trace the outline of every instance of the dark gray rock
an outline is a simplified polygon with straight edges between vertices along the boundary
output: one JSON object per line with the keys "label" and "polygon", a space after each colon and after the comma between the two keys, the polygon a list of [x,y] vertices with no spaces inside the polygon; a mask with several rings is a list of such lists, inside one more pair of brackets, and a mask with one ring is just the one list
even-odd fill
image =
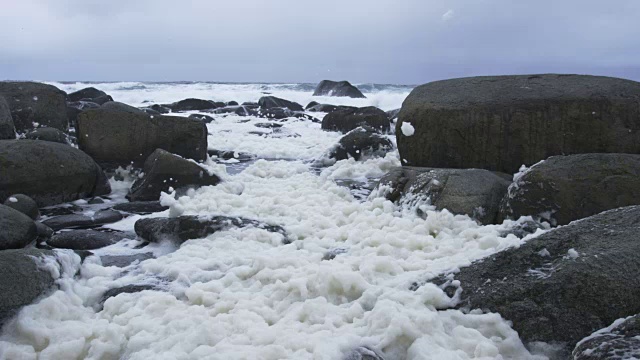
{"label": "dark gray rock", "polygon": [[329,250],[324,254],[322,259],[325,260],[331,260],[335,259],[335,257],[341,254],[347,253],[348,251],[348,249],[342,248],[334,248]]}
{"label": "dark gray rock", "polygon": [[67,114],[69,122],[69,126],[76,128],[77,124],[77,117],[82,111],[90,109],[95,109],[100,108],[100,104],[92,102],[78,101],[76,102],[67,102]]}
{"label": "dark gray rock", "polygon": [[393,143],[387,138],[381,135],[373,128],[366,126],[361,126],[351,131],[341,138],[337,144],[329,152],[327,156],[329,159],[342,160],[351,157],[358,161],[362,157],[383,156],[394,148]]}
{"label": "dark gray rock", "polygon": [[114,101],[112,97],[108,95],[104,96],[102,96],[94,98],[84,99],[82,100],[84,101],[88,101],[96,103],[100,105],[104,105],[105,103]]}
{"label": "dark gray rock", "polygon": [[188,187],[195,187],[211,185],[216,185],[222,180],[215,174],[211,175],[206,170],[195,163],[161,149],[157,149],[145,162],[144,167],[144,176],[136,181],[132,186],[130,192],[126,197],[131,201],[143,201],[158,200],[160,196],[161,192],[168,192],[170,187],[176,189]]}
{"label": "dark gray rock", "polygon": [[640,358],[640,315],[636,315],[625,319],[618,320],[611,325],[592,334],[588,337],[580,341],[572,353],[574,360],[581,360],[634,359]]}
{"label": "dark gray rock", "polygon": [[214,109],[225,105],[224,104],[216,103],[212,101],[192,98],[182,100],[174,103],[162,106],[170,108],[173,112],[177,112],[197,110],[203,110]]}
{"label": "dark gray rock", "polygon": [[28,216],[33,220],[36,220],[40,215],[39,208],[37,204],[33,199],[26,195],[22,194],[12,194],[5,200],[4,205],[12,208],[19,211],[24,214]]}
{"label": "dark gray rock", "polygon": [[319,103],[315,101],[312,101],[307,104],[304,109],[307,110],[317,105],[319,105]]}
{"label": "dark gray rock", "polygon": [[139,253],[141,254],[129,255],[106,255],[100,257],[101,263],[103,267],[108,267],[113,266],[122,268],[128,266],[137,261],[141,262],[155,257],[152,253]]}
{"label": "dark gray rock", "polygon": [[226,102],[225,105],[228,106],[237,106],[240,104],[236,101],[228,101],[230,102]]}
{"label": "dark gray rock", "polygon": [[510,182],[490,171],[479,169],[445,169],[402,167],[391,171],[381,178],[378,186],[389,186],[385,197],[389,200],[411,207],[424,203],[429,203],[435,206],[437,210],[446,209],[455,214],[465,214],[484,224],[495,224],[500,202],[506,193]]}
{"label": "dark gray rock", "polygon": [[548,221],[553,225],[565,225],[572,221],[590,216],[607,210],[630,205],[640,205],[640,155],[628,154],[581,154],[566,156],[553,156],[533,166],[517,177],[502,202],[500,212],[501,218],[517,218],[530,215],[537,219]]}
{"label": "dark gray rock", "polygon": [[253,125],[260,128],[265,128],[269,129],[276,128],[280,128],[284,125],[280,124],[271,122],[272,123],[257,123]]}
{"label": "dark gray rock", "polygon": [[101,308],[105,301],[111,298],[124,293],[135,293],[147,290],[154,290],[157,288],[153,285],[147,284],[143,284],[141,285],[128,285],[121,287],[109,289],[103,296],[100,302],[100,306]]}
{"label": "dark gray rock", "polygon": [[360,346],[347,353],[343,358],[343,360],[385,360],[385,357],[379,352],[375,350],[368,347]]}
{"label": "dark gray rock", "polygon": [[147,214],[164,211],[170,208],[167,206],[161,205],[159,201],[137,201],[133,202],[123,203],[117,205],[112,208],[118,211],[136,214]]}
{"label": "dark gray rock", "polygon": [[4,201],[12,194],[21,193],[33,198],[40,207],[67,202],[83,198],[107,194],[111,192],[109,182],[100,167],[85,153],[68,145],[53,142],[28,140],[0,140],[0,147],[0,201]]}
{"label": "dark gray rock", "polygon": [[333,96],[340,97],[363,98],[367,98],[358,89],[347,81],[339,81],[339,82],[327,80],[322,80],[317,86],[312,96]]}
{"label": "dark gray rock", "polygon": [[0,234],[0,250],[13,249],[17,249],[25,247],[37,238],[38,234],[36,226],[33,220],[26,215],[19,211],[4,205],[0,205]]}
{"label": "dark gray rock", "polygon": [[294,102],[272,96],[264,96],[259,99],[258,104],[261,108],[265,109],[278,108],[286,108],[292,111],[304,111],[303,107],[299,104]]}
{"label": "dark gray rock", "polygon": [[387,117],[388,117],[390,121],[392,121],[398,118],[399,113],[401,109],[393,109],[395,110],[386,111]]}
{"label": "dark gray rock", "polygon": [[303,112],[295,111],[290,110],[286,108],[260,108],[258,109],[249,109],[247,115],[270,119],[280,120],[285,119],[292,117],[301,119],[310,120],[313,122],[319,122],[321,121]]}
{"label": "dark gray rock", "polygon": [[[442,168],[480,168],[514,174],[523,164],[529,166],[554,155],[566,155],[584,153],[640,153],[640,83],[628,80],[596,76],[544,74],[532,75],[475,77],[432,82],[415,88],[404,101],[396,126],[397,144],[401,158],[405,160],[407,165]],[[403,122],[409,122],[415,129],[413,136],[405,136],[400,130]]]}
{"label": "dark gray rock", "polygon": [[171,109],[168,107],[162,105],[156,104],[149,106],[148,108],[157,112],[161,114],[166,114],[171,112]]}
{"label": "dark gray rock", "polygon": [[98,162],[124,165],[128,165],[132,162],[136,165],[141,165],[153,151],[160,148],[184,157],[200,161],[206,159],[207,141],[207,132],[206,125],[200,121],[181,117],[165,116],[153,117],[143,113],[138,114],[100,109],[83,111],[78,117],[78,146]]}
{"label": "dark gray rock", "polygon": [[383,132],[388,132],[390,128],[390,123],[385,112],[375,107],[364,107],[362,108],[337,110],[329,113],[322,119],[322,129],[332,131],[340,131],[344,133],[348,132],[362,125],[366,125]]}
{"label": "dark gray rock", "polygon": [[142,110],[124,103],[112,101],[110,101],[103,104],[102,104],[100,108],[105,110],[116,111],[135,114],[144,114],[146,113]]}
{"label": "dark gray rock", "polygon": [[[458,306],[467,309],[482,309],[500,314],[511,322],[523,341],[561,342],[570,351],[576,343],[596,330],[607,326],[617,319],[640,313],[640,259],[637,255],[640,251],[640,206],[630,206],[609,211],[554,229],[528,241],[519,247],[508,249],[478,261],[450,276],[443,276],[431,281],[440,285],[450,294],[455,292],[460,301]],[[460,281],[460,288],[451,283],[452,279]]]}
{"label": "dark gray rock", "polygon": [[64,231],[56,234],[46,241],[47,244],[55,248],[61,248],[77,250],[93,250],[112,245],[127,237],[126,233],[116,232],[107,232],[91,230],[73,230],[71,231]]}
{"label": "dark gray rock", "polygon": [[163,115],[159,112],[152,109],[146,108],[139,109],[148,115],[156,116],[160,116]]}
{"label": "dark gray rock", "polygon": [[27,249],[11,250],[0,251],[0,295],[0,327],[19,311],[24,306],[29,305],[52,289],[54,281],[49,271],[38,266],[34,258],[41,258],[47,256],[56,256],[52,251],[31,248]]}
{"label": "dark gray rock", "polygon": [[67,134],[57,129],[48,127],[44,127],[42,128],[38,128],[27,133],[24,136],[25,139],[34,140],[38,140],[54,142],[60,143],[68,145],[69,143]]}
{"label": "dark gray rock", "polygon": [[214,118],[210,116],[203,114],[192,114],[188,116],[190,117],[188,118],[194,119],[205,122],[206,123],[210,123],[214,121]]}
{"label": "dark gray rock", "polygon": [[203,238],[213,233],[235,227],[255,227],[282,234],[285,238],[284,242],[288,243],[286,231],[281,226],[266,224],[258,221],[235,217],[219,216],[200,217],[194,216],[182,216],[173,218],[147,218],[138,220],[134,226],[136,234],[147,241],[154,242],[159,242],[167,240],[180,244],[188,240],[193,239]]}
{"label": "dark gray rock", "polygon": [[4,97],[0,96],[0,140],[11,139],[15,139],[16,137],[15,127],[12,118],[10,109]]}
{"label": "dark gray rock", "polygon": [[92,101],[86,99],[104,98],[108,96],[106,93],[93,87],[89,87],[67,94],[67,100],[71,102],[82,101]]}
{"label": "dark gray rock", "polygon": [[357,107],[347,106],[342,106],[326,104],[319,104],[307,109],[307,111],[314,112],[324,112],[328,113],[333,112],[339,110],[347,110],[354,111],[358,109]]}
{"label": "dark gray rock", "polygon": [[249,161],[255,159],[256,156],[248,153],[231,151],[227,150],[223,150],[209,149],[207,154],[212,157],[216,157],[225,160],[235,159],[241,162]]}
{"label": "dark gray rock", "polygon": [[35,224],[37,229],[38,241],[38,242],[43,241],[45,241],[53,236],[54,232],[50,227],[36,220]]}
{"label": "dark gray rock", "polygon": [[52,217],[41,222],[56,231],[63,229],[91,228],[119,221],[123,218],[122,214],[117,211],[111,210],[102,210],[95,212],[93,216],[78,214],[63,215]]}
{"label": "dark gray rock", "polygon": [[34,123],[44,126],[56,128],[64,132],[68,131],[68,121],[66,105],[66,94],[62,91],[53,86],[34,82],[8,82],[0,81],[0,96],[4,97],[10,109],[12,117],[16,130],[21,133],[29,130],[35,128]]}

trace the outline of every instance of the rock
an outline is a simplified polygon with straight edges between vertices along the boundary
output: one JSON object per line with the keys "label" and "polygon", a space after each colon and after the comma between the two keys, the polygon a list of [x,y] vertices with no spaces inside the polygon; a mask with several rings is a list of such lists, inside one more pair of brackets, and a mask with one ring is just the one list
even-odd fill
{"label": "rock", "polygon": [[31,218],[19,211],[10,207],[4,205],[0,205],[0,230],[0,250],[13,249],[18,249],[26,246],[36,239],[38,235],[36,225]]}
{"label": "rock", "polygon": [[452,276],[443,276],[431,282],[441,283],[449,295],[455,290],[460,299],[459,307],[471,309],[482,309],[498,313],[511,322],[523,341],[564,342],[569,352],[576,343],[597,329],[603,328],[617,319],[640,313],[640,259],[637,255],[640,250],[639,232],[640,228],[640,206],[632,206],[612,210],[554,229],[528,241],[516,248],[510,248],[476,262],[454,274],[453,279],[460,281],[459,289],[451,283]]}
{"label": "rock", "polygon": [[342,248],[334,248],[330,249],[324,254],[322,259],[325,260],[332,260],[337,256],[348,252],[348,249]]}
{"label": "rock", "polygon": [[312,96],[333,96],[340,97],[363,98],[367,98],[358,89],[347,81],[341,81],[337,82],[328,80],[322,80],[317,86]]}
{"label": "rock", "polygon": [[258,104],[261,108],[265,109],[278,108],[286,108],[292,111],[304,111],[303,107],[300,104],[283,99],[272,96],[264,96],[259,99]]}
{"label": "rock", "polygon": [[12,118],[17,132],[24,132],[37,127],[34,123],[44,126],[56,128],[64,132],[68,131],[68,121],[65,97],[65,93],[53,86],[34,82],[0,82],[0,96],[4,97],[10,109]]}
{"label": "rock", "polygon": [[52,217],[41,222],[54,230],[82,228],[90,228],[116,222],[124,218],[118,211],[110,210],[101,210],[96,212],[93,216],[78,214],[63,215]]}
{"label": "rock", "polygon": [[104,92],[93,87],[88,87],[69,94],[67,96],[67,100],[70,102],[83,101],[87,101],[96,102],[91,100],[97,98],[100,100],[104,99],[109,96],[109,95]]}
{"label": "rock", "polygon": [[144,168],[144,176],[136,181],[132,186],[130,192],[126,197],[131,201],[141,201],[158,200],[160,196],[161,192],[169,192],[170,186],[175,189],[187,187],[195,187],[211,185],[216,185],[220,182],[220,178],[214,174],[210,174],[196,163],[170,153],[162,149],[158,149],[145,161]]}
{"label": "rock", "polygon": [[198,120],[202,121],[206,123],[210,123],[214,121],[214,118],[210,116],[202,114],[192,114],[188,116],[190,117],[189,118]]}
{"label": "rock", "polygon": [[16,137],[15,127],[14,125],[9,106],[4,98],[5,97],[0,96],[0,140],[11,139],[15,139]]}
{"label": "rock", "polygon": [[367,125],[380,131],[388,132],[390,128],[390,124],[385,112],[375,107],[364,107],[362,108],[337,110],[326,115],[322,121],[322,130],[339,131],[345,133],[354,129],[362,125]]}
{"label": "rock", "polygon": [[188,111],[197,110],[203,110],[214,109],[219,107],[226,106],[224,104],[216,103],[212,101],[192,98],[187,99],[183,100],[170,104],[163,106],[170,108],[174,112]]}
{"label": "rock", "polygon": [[366,126],[361,126],[351,131],[341,138],[336,146],[331,149],[327,155],[328,159],[343,160],[351,157],[358,161],[362,157],[370,157],[379,156],[384,157],[387,152],[391,151],[394,147],[392,142],[387,138],[377,133],[376,129]]}
{"label": "rock", "polygon": [[227,106],[237,106],[240,104],[236,101],[230,101],[224,104]]}
{"label": "rock", "polygon": [[56,234],[46,241],[48,245],[57,248],[61,248],[77,250],[93,250],[112,245],[127,237],[126,234],[119,232],[106,232],[91,230],[74,230],[72,231],[64,231]]}
{"label": "rock", "polygon": [[141,254],[129,255],[109,255],[101,256],[100,258],[102,266],[105,267],[113,266],[122,268],[128,266],[137,261],[141,262],[155,257],[152,253],[139,253]]}
{"label": "rock", "polygon": [[241,162],[249,161],[254,159],[256,156],[248,153],[221,150],[209,149],[208,153],[210,157],[216,157],[225,160],[235,159]]}
{"label": "rock", "polygon": [[282,234],[285,238],[285,243],[288,243],[286,232],[283,228],[277,225],[270,225],[258,221],[235,217],[219,216],[200,217],[194,216],[181,216],[173,218],[146,218],[136,221],[134,226],[136,234],[147,241],[154,242],[159,242],[167,240],[180,244],[188,240],[193,239],[203,238],[216,232],[225,230],[232,227],[237,227],[241,228],[250,226],[264,229],[271,232],[276,232]]}
{"label": "rock", "polygon": [[133,202],[123,203],[117,205],[112,208],[118,211],[136,214],[147,214],[165,211],[170,208],[167,206],[161,205],[159,201],[137,201]]}
{"label": "rock", "polygon": [[108,180],[99,166],[85,153],[68,145],[53,142],[29,140],[1,140],[0,145],[0,161],[3,171],[0,171],[0,201],[4,201],[12,194],[21,193],[33,198],[37,203],[41,207],[67,202],[83,198],[109,194],[111,190]]}
{"label": "rock", "polygon": [[484,224],[496,223],[500,201],[506,193],[510,182],[492,172],[481,169],[445,169],[406,167],[402,167],[391,171],[381,178],[378,187],[384,186],[388,187],[385,197],[389,200],[411,207],[426,203],[433,205],[439,210],[446,209],[455,214],[465,214]]}
{"label": "rock", "polygon": [[635,315],[624,319],[616,320],[613,324],[592,334],[578,343],[576,347],[572,352],[573,360],[595,360],[618,359],[629,359],[640,358],[640,315]]}
{"label": "rock", "polygon": [[148,115],[157,116],[161,116],[162,114],[152,109],[146,108],[139,109]]}
{"label": "rock", "polygon": [[101,109],[115,111],[130,113],[135,114],[144,114],[144,111],[135,107],[129,105],[124,103],[112,101],[110,101],[101,105]]}
{"label": "rock", "polygon": [[398,115],[401,109],[393,109],[395,110],[386,111],[387,116],[390,121],[392,121],[398,118]]}
{"label": "rock", "polygon": [[53,251],[30,248],[28,249],[10,250],[0,251],[0,295],[0,327],[4,324],[24,306],[31,304],[37,299],[41,297],[52,288],[54,284],[54,280],[48,270],[38,266],[34,258],[41,258],[47,256],[55,256]]}
{"label": "rock", "polygon": [[[403,103],[396,126],[397,144],[401,158],[406,160],[406,165],[443,168],[480,168],[514,174],[523,164],[529,166],[554,155],[566,155],[584,153],[640,153],[640,83],[622,79],[594,76],[545,74],[530,75],[475,77],[432,82],[415,88]],[[412,136],[406,136],[399,130],[406,121],[416,130]]]}
{"label": "rock", "polygon": [[265,128],[269,129],[276,128],[280,128],[284,125],[276,123],[257,123],[253,125],[260,128]]}
{"label": "rock", "polygon": [[354,111],[358,109],[357,107],[347,106],[341,106],[326,104],[319,104],[307,109],[307,111],[314,112],[324,112],[328,113],[333,112],[339,110],[347,110]]}
{"label": "rock", "polygon": [[187,158],[201,161],[206,159],[207,141],[207,132],[206,125],[200,121],[182,117],[166,116],[152,117],[143,113],[138,114],[100,109],[84,111],[78,117],[78,144],[80,148],[100,163],[108,163],[126,166],[132,163],[139,166],[153,151],[160,148]]}
{"label": "rock", "polygon": [[516,218],[529,215],[549,222],[553,225],[565,225],[572,221],[590,216],[607,210],[630,205],[640,205],[640,155],[630,154],[580,154],[567,156],[554,156],[533,166],[517,176],[502,202],[500,212],[501,218]]}
{"label": "rock", "polygon": [[307,104],[304,109],[307,110],[317,105],[319,105],[319,103],[315,101],[312,101]]}
{"label": "rock", "polygon": [[90,101],[96,103],[100,105],[104,105],[105,103],[114,101],[112,97],[108,95],[105,95],[107,96],[103,96],[89,99],[84,99],[84,101]]}
{"label": "rock", "polygon": [[157,112],[161,114],[166,114],[171,112],[171,109],[168,107],[162,105],[156,104],[149,106],[148,108]]}
{"label": "rock", "polygon": [[33,199],[26,195],[22,194],[12,194],[4,201],[4,205],[12,208],[19,211],[24,214],[28,216],[33,220],[36,220],[40,215],[39,208],[37,204]]}
{"label": "rock", "polygon": [[77,126],[77,116],[84,110],[100,108],[100,104],[92,102],[79,101],[77,102],[67,102],[67,114],[70,126],[75,127]]}
{"label": "rock", "polygon": [[240,105],[244,106],[257,107],[259,106],[257,102],[244,102]]}
{"label": "rock", "polygon": [[45,241],[53,236],[54,232],[50,227],[38,221],[35,222],[35,223],[37,230],[38,237],[38,241]]}
{"label": "rock", "polygon": [[124,293],[135,293],[147,290],[155,290],[155,286],[148,284],[141,285],[128,285],[121,287],[109,289],[103,296],[100,302],[100,305],[104,304],[105,301],[111,298]]}
{"label": "rock", "polygon": [[60,143],[68,145],[68,135],[55,128],[43,127],[31,131],[25,134],[24,136],[26,139],[47,141]]}
{"label": "rock", "polygon": [[384,356],[377,351],[372,349],[368,347],[361,346],[354,349],[348,353],[343,357],[343,360],[385,360]]}
{"label": "rock", "polygon": [[104,202],[104,200],[103,199],[99,197],[96,197],[91,199],[86,203],[94,205],[95,204],[103,204]]}

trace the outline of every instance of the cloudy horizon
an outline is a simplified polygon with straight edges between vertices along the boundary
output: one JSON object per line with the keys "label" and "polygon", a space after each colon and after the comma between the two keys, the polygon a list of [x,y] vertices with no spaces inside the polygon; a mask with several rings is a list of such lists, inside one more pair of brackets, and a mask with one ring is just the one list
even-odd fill
{"label": "cloudy horizon", "polygon": [[195,0],[188,4],[166,0],[146,0],[132,1],[26,0],[19,2],[3,0],[0,22],[0,80],[83,81],[201,81],[237,82],[317,82],[323,79],[348,80],[354,83],[418,84],[446,78],[482,75],[548,73],[573,73],[613,76],[640,81],[640,48],[637,44],[640,33],[640,0],[621,0],[614,3],[590,0],[556,2],[548,0],[520,3],[503,0],[454,1],[408,0],[397,1],[325,0],[321,4],[291,0],[237,0],[232,2]]}

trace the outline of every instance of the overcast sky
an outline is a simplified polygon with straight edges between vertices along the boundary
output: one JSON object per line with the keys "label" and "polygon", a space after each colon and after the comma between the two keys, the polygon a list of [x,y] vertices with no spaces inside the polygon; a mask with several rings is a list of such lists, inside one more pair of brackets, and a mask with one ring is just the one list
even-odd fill
{"label": "overcast sky", "polygon": [[600,74],[640,80],[640,0],[314,0],[99,0],[0,0],[0,79],[47,80],[168,81],[315,82],[324,79],[345,79],[355,82],[418,84],[437,79],[475,75],[550,72]]}

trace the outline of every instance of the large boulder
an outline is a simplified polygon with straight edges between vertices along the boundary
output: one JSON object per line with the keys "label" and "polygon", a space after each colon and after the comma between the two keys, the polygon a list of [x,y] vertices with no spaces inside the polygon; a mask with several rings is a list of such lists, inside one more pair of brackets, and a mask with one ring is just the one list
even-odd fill
{"label": "large boulder", "polygon": [[220,178],[214,174],[210,174],[203,168],[193,161],[190,161],[161,149],[156,149],[144,163],[144,176],[136,181],[132,186],[131,190],[127,197],[130,201],[150,201],[159,199],[161,192],[168,192],[171,187],[175,189],[186,187],[194,187],[210,185],[216,185],[220,182]]}
{"label": "large boulder", "polygon": [[129,113],[140,114],[146,113],[142,110],[124,103],[113,101],[103,103],[100,108],[106,110],[117,111]]}
{"label": "large boulder", "polygon": [[77,116],[84,110],[100,108],[102,106],[98,103],[83,101],[78,101],[76,102],[67,102],[67,114],[69,121],[69,126],[75,128],[77,125]]}
{"label": "large boulder", "polygon": [[127,165],[132,162],[137,165],[141,165],[153,151],[160,148],[184,157],[200,161],[206,159],[207,141],[207,132],[206,125],[200,121],[183,117],[163,116],[152,116],[142,113],[133,113],[100,109],[83,111],[78,117],[78,143],[79,147],[97,161],[101,163],[109,163],[121,165]]}
{"label": "large boulder", "polygon": [[616,320],[612,325],[597,331],[578,343],[576,347],[572,352],[573,360],[596,360],[619,359],[636,359],[640,358],[640,314],[623,319]]}
{"label": "large boulder", "polygon": [[[67,101],[88,101],[95,102],[91,99],[102,98],[109,96],[106,92],[97,89],[93,87],[90,87],[82,89],[73,92],[67,95]],[[110,100],[113,101],[113,99]]]}
{"label": "large boulder", "polygon": [[30,304],[43,295],[52,288],[54,284],[54,280],[49,270],[38,266],[36,259],[48,256],[55,256],[53,251],[30,248],[26,249],[0,251],[0,295],[0,327],[23,307]]}
{"label": "large boulder", "polygon": [[517,247],[508,249],[478,261],[454,274],[442,276],[431,281],[442,286],[447,293],[459,299],[458,306],[465,309],[481,309],[497,313],[509,321],[525,342],[555,342],[564,343],[569,352],[582,339],[596,330],[607,326],[617,319],[640,313],[640,230],[640,206],[631,206],[612,210],[554,229],[536,237]]}
{"label": "large boulder", "polygon": [[293,111],[304,111],[303,106],[295,102],[294,102],[276,97],[272,96],[264,96],[259,99],[258,103],[259,107],[264,109],[277,108],[286,108]]}
{"label": "large boulder", "polygon": [[281,226],[268,224],[253,220],[235,217],[219,216],[209,216],[205,217],[191,216],[181,216],[173,218],[146,218],[137,220],[134,226],[136,234],[147,241],[154,242],[171,241],[180,244],[188,240],[193,239],[203,238],[213,233],[235,227],[237,228],[252,227],[264,229],[271,232],[279,233],[284,236],[284,242],[289,242],[286,231]]}
{"label": "large boulder", "polygon": [[53,86],[34,82],[4,82],[0,81],[0,96],[4,97],[10,109],[12,117],[16,130],[21,133],[34,128],[38,127],[38,125],[56,128],[66,132],[68,129],[68,121],[65,97],[65,93]]}
{"label": "large boulder", "polygon": [[12,208],[19,211],[24,214],[30,217],[31,219],[36,220],[40,215],[39,209],[37,203],[33,199],[26,195],[22,194],[13,194],[5,200],[4,205]]}
{"label": "large boulder", "polygon": [[0,250],[23,248],[37,238],[38,233],[35,222],[28,216],[17,210],[5,205],[0,205],[0,234]]}
{"label": "large boulder", "polygon": [[365,125],[369,126],[379,131],[387,132],[390,128],[390,122],[385,112],[375,107],[369,107],[340,109],[329,113],[323,118],[321,127],[323,130],[336,131],[340,131],[344,133],[348,132],[360,126]]}
{"label": "large boulder", "polygon": [[216,103],[212,101],[192,98],[188,98],[171,104],[164,105],[164,107],[170,108],[174,112],[188,111],[197,110],[202,110],[215,109],[226,105],[222,103]]}
{"label": "large boulder", "polygon": [[0,140],[11,139],[15,139],[16,137],[15,127],[12,118],[10,109],[4,97],[0,96]]}
{"label": "large boulder", "polygon": [[[640,83],[622,79],[594,76],[545,74],[533,75],[475,77],[432,82],[415,88],[404,101],[396,126],[397,143],[401,158],[410,166],[449,168],[480,168],[514,174],[523,164],[529,166],[554,155],[586,153],[640,153]],[[415,133],[404,134],[400,129],[407,122],[415,129]]]}
{"label": "large boulder", "polygon": [[393,143],[386,137],[380,134],[373,128],[366,126],[361,126],[351,131],[341,138],[335,146],[331,148],[326,156],[328,159],[341,160],[347,159],[351,157],[358,161],[363,157],[383,156],[394,148]]}
{"label": "large boulder", "polygon": [[553,156],[518,174],[502,202],[500,212],[501,218],[517,219],[521,216],[533,216],[549,222],[553,225],[565,225],[572,221],[590,216],[607,210],[630,205],[640,205],[640,155],[630,154],[580,154],[567,156]]}
{"label": "large boulder", "polygon": [[60,143],[69,145],[69,140],[68,135],[61,131],[55,128],[45,127],[35,129],[24,134],[24,139],[48,141]]}
{"label": "large boulder", "polygon": [[341,97],[362,98],[366,98],[361,91],[347,81],[339,81],[339,82],[328,80],[322,80],[317,86],[312,96],[332,96]]}
{"label": "large boulder", "polygon": [[411,208],[423,204],[431,204],[438,210],[446,209],[455,214],[462,214],[470,216],[483,224],[495,223],[499,208],[500,201],[504,196],[510,183],[506,174],[501,175],[482,169],[444,169],[409,167],[401,167],[393,170],[383,176],[379,181],[378,190],[389,200]]}
{"label": "large boulder", "polygon": [[85,153],[68,145],[53,142],[33,140],[1,140],[0,146],[0,201],[4,202],[12,194],[24,194],[32,198],[42,207],[71,201],[83,198],[109,194],[111,190],[108,180],[100,167]]}

